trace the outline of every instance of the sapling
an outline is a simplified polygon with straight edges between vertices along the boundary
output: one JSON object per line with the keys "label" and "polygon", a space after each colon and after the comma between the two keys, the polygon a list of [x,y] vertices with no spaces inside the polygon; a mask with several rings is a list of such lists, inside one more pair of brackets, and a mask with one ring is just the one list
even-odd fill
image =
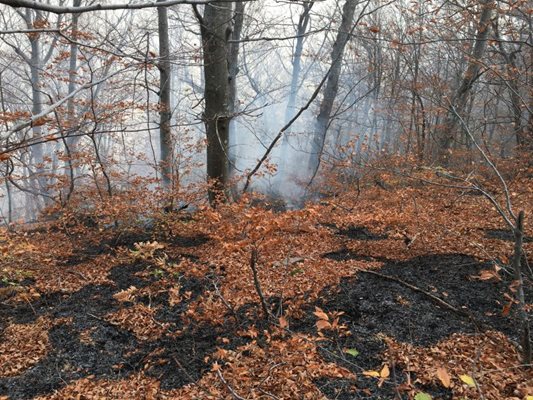
{"label": "sapling", "polygon": [[527,366],[531,366],[532,359],[531,336],[529,317],[526,308],[524,289],[524,282],[522,268],[522,256],[524,253],[523,244],[525,212],[522,210],[516,214],[513,207],[511,198],[507,183],[498,169],[484,150],[478,143],[464,120],[452,105],[450,109],[456,116],[472,143],[481,155],[483,159],[489,166],[500,182],[504,198],[503,204],[498,201],[494,195],[477,183],[469,179],[463,179],[447,173],[440,173],[445,177],[468,183],[471,189],[475,190],[482,194],[494,207],[503,220],[513,233],[514,237],[514,248],[511,265],[513,269],[515,284],[514,288],[516,299],[519,309],[521,343],[523,363]]}

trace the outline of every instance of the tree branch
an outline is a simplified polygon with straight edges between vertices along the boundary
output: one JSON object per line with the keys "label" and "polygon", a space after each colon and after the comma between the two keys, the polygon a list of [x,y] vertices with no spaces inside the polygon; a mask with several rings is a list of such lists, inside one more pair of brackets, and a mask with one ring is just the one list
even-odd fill
{"label": "tree branch", "polygon": [[212,3],[215,0],[169,0],[160,2],[154,1],[149,1],[142,3],[136,3],[130,4],[126,3],[110,4],[106,4],[98,3],[86,6],[79,7],[65,6],[57,6],[33,0],[0,0],[0,4],[8,5],[14,8],[26,8],[59,14],[78,14],[95,11],[116,10],[131,10],[151,8],[162,7],[167,7],[175,5],[186,4],[200,5]]}

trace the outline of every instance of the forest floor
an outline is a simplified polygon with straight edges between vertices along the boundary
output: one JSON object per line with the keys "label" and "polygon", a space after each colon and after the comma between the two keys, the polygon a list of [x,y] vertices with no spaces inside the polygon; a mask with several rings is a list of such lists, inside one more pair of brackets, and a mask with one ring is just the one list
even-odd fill
{"label": "forest floor", "polygon": [[[533,394],[532,369],[523,368],[517,347],[519,326],[511,276],[507,268],[513,247],[512,236],[484,197],[440,187],[393,181],[384,188],[373,185],[362,185],[360,193],[345,193],[299,210],[278,212],[244,203],[171,215],[142,228],[90,228],[64,222],[28,231],[4,232],[0,238],[0,399],[249,399],[530,399]],[[511,182],[514,207],[533,215],[533,173],[525,170]],[[525,248],[529,264],[533,266],[533,232],[531,222],[526,228]],[[254,283],[251,254],[257,252],[258,285]],[[533,301],[531,281],[525,282],[529,312]],[[267,322],[257,291],[260,286],[270,317]]]}

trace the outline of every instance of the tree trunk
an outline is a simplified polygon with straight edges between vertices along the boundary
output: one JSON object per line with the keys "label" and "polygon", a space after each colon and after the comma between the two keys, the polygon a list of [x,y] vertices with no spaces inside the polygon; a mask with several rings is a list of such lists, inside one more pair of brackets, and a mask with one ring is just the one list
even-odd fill
{"label": "tree trunk", "polygon": [[334,101],[336,97],[338,89],[339,79],[341,71],[344,50],[349,38],[356,6],[359,3],[355,0],[346,0],[343,8],[341,25],[340,25],[336,40],[333,46],[331,57],[332,63],[320,107],[320,111],[315,124],[315,133],[311,145],[311,152],[308,165],[308,169],[311,179],[315,176],[320,164],[320,160],[322,153],[325,141]]}
{"label": "tree trunk", "polygon": [[228,149],[230,115],[229,94],[230,93],[228,59],[229,45],[228,41],[232,34],[230,23],[232,16],[232,8],[231,3],[223,1],[215,1],[206,5],[203,17],[197,15],[200,19],[203,49],[205,89],[205,108],[203,118],[206,126],[207,144],[207,176],[209,183],[209,201],[213,205],[220,201],[225,201],[228,194],[227,187],[229,172]]}
{"label": "tree trunk", "polygon": [[[65,197],[65,205],[74,191],[74,179],[79,174],[79,170],[75,166],[75,160],[73,160],[77,152],[77,147],[80,137],[67,137],[73,132],[77,122],[75,107],[75,98],[73,97],[67,101],[67,136],[64,140],[65,151],[67,156],[66,167],[68,171],[67,179],[69,183],[69,187]],[[69,70],[68,75],[69,79],[68,90],[68,94],[73,93],[76,89],[77,66],[78,52],[78,44],[73,42],[70,45]],[[76,40],[78,36],[78,24],[80,14],[73,14],[71,25],[71,37]],[[80,7],[82,0],[73,0],[73,7]]]}
{"label": "tree trunk", "polygon": [[[235,132],[235,125],[236,121],[233,118],[240,108],[240,102],[237,97],[237,76],[240,71],[239,66],[239,60],[240,42],[244,21],[244,15],[245,3],[242,1],[236,1],[233,13],[233,30],[231,36],[231,43],[229,44],[228,67],[229,91],[228,108],[228,113],[231,119],[232,119],[229,126],[230,134]],[[232,176],[232,167],[236,165],[237,160],[237,156],[236,152],[230,152],[228,148],[228,166],[229,170],[228,175]],[[235,185],[231,189],[233,199],[234,198],[238,198],[238,194]]]}
{"label": "tree trunk", "polygon": [[[160,75],[159,104],[160,124],[159,128],[160,132],[160,168],[161,172],[163,189],[167,197],[172,190],[173,174],[173,151],[171,129],[171,120],[172,116],[171,103],[171,75],[170,52],[168,22],[167,7],[158,7],[158,25],[159,47],[159,60],[158,67]],[[164,208],[172,208],[172,199],[169,197],[164,200]]]}
{"label": "tree trunk", "polygon": [[[30,71],[30,76],[32,88],[32,115],[39,115],[43,109],[43,103],[40,72],[42,68],[40,53],[41,49],[39,37],[35,37],[30,40],[31,48]],[[34,189],[43,193],[47,193],[47,184],[44,175],[44,143],[37,143],[31,147],[35,170],[34,168],[35,177],[31,179],[34,181]],[[43,138],[41,123],[37,123],[32,126],[32,139],[38,142]]]}
{"label": "tree trunk", "polygon": [[528,313],[526,309],[526,304],[524,290],[524,284],[522,275],[521,262],[523,251],[524,221],[525,215],[524,211],[520,211],[516,221],[514,232],[515,241],[512,265],[513,265],[515,281],[519,283],[516,288],[516,295],[518,303],[521,323],[521,340],[523,363],[529,365],[532,361],[531,334]]}
{"label": "tree trunk", "polygon": [[244,14],[245,4],[242,0],[235,3],[234,18],[233,16],[234,24],[231,36],[232,41],[229,47],[228,65],[229,75],[229,112],[233,115],[239,108],[239,102],[237,99],[237,87],[236,82],[239,69],[239,65],[238,61],[239,57],[240,42],[244,21]]}
{"label": "tree trunk", "polygon": [[448,165],[449,159],[450,149],[456,138],[459,119],[458,115],[462,117],[466,107],[472,87],[478,78],[481,67],[479,62],[484,56],[490,31],[491,20],[495,6],[494,0],[482,0],[481,4],[482,9],[478,25],[477,32],[471,55],[468,59],[467,67],[457,88],[451,98],[450,110],[448,110],[447,115],[439,133],[439,140],[438,158],[443,164]]}
{"label": "tree trunk", "polygon": [[[295,107],[296,100],[300,78],[301,68],[301,61],[303,50],[303,46],[305,38],[305,34],[310,21],[310,11],[314,3],[308,1],[303,3],[303,11],[299,18],[296,34],[297,37],[292,62],[292,72],[289,96],[285,114],[285,123],[289,122],[296,112]],[[284,136],[285,139],[288,136]]]}
{"label": "tree trunk", "polygon": [[[305,34],[309,25],[310,19],[310,12],[314,2],[305,1],[303,4],[303,10],[299,17],[296,33],[297,36],[293,54],[291,80],[289,96],[285,112],[285,125],[289,122],[297,112],[296,108],[296,100],[300,83],[301,63]],[[281,195],[283,183],[287,177],[286,165],[286,161],[288,157],[289,140],[291,128],[289,128],[283,138],[280,153],[280,159],[278,167],[278,172],[274,182],[276,191]]]}

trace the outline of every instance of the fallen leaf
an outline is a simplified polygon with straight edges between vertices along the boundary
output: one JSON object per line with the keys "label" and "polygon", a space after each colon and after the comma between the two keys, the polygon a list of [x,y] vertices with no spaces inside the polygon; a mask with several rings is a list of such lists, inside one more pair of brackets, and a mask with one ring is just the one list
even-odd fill
{"label": "fallen leaf", "polygon": [[420,392],[416,394],[414,398],[416,400],[432,400],[432,398],[429,394],[422,392]]}
{"label": "fallen leaf", "polygon": [[346,349],[345,352],[346,353],[354,357],[356,357],[361,353],[354,348],[350,348],[352,349]]}
{"label": "fallen leaf", "polygon": [[459,378],[466,384],[470,387],[475,387],[475,381],[471,376],[464,374],[465,375],[460,375]]}
{"label": "fallen leaf", "polygon": [[320,320],[316,322],[316,325],[318,330],[329,329],[331,328],[331,324],[328,321],[324,320]]}
{"label": "fallen leaf", "polygon": [[491,280],[500,281],[502,280],[500,276],[497,271],[488,269],[487,270],[483,270],[476,276],[474,276],[471,278],[482,281],[487,281]]}
{"label": "fallen leaf", "polygon": [[449,388],[451,384],[451,378],[446,369],[442,367],[438,367],[440,368],[437,368],[437,376],[443,385],[444,387]]}
{"label": "fallen leaf", "polygon": [[322,320],[329,321],[329,317],[328,316],[323,310],[318,307],[315,307],[315,310],[313,314],[318,317],[318,318]]}
{"label": "fallen leaf", "polygon": [[380,372],[380,377],[386,379],[384,378],[388,378],[390,375],[390,371],[388,365],[385,365]]}
{"label": "fallen leaf", "polygon": [[377,371],[370,370],[368,371],[363,371],[363,375],[366,376],[374,377],[378,378],[380,377],[380,373]]}
{"label": "fallen leaf", "polygon": [[505,304],[502,310],[502,315],[503,317],[507,317],[510,313],[510,312],[513,302],[507,302],[509,303]]}

